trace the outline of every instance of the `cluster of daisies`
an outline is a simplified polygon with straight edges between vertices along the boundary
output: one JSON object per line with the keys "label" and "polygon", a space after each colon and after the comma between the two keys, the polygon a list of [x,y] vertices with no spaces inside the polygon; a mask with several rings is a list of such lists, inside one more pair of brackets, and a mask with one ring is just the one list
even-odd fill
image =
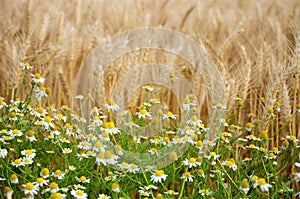
{"label": "cluster of daisies", "polygon": [[[272,134],[269,127],[277,120],[280,109],[280,103],[276,102],[273,107],[267,109],[265,118],[259,120],[250,112],[248,124],[236,124],[233,119],[220,118],[218,125],[214,126],[214,131],[206,127],[197,114],[197,98],[191,94],[183,99],[181,114],[173,113],[162,99],[153,97],[154,86],[146,85],[142,87],[148,94],[143,103],[138,107],[128,106],[128,110],[121,110],[112,98],[102,107],[91,107],[88,117],[83,117],[64,104],[60,109],[50,105],[47,99],[52,91],[48,88],[41,86],[45,80],[40,73],[31,74],[30,91],[23,101],[16,96],[9,102],[0,96],[0,198],[46,198],[57,199],[70,197],[79,199],[92,198],[104,199],[113,198],[213,198],[225,197],[230,198],[270,197],[280,195],[284,197],[300,196],[298,185],[300,180],[299,141],[295,135],[284,135],[279,142],[275,143],[272,136],[277,135],[284,124],[280,124],[277,134]],[[33,68],[27,63],[21,65],[25,75]],[[215,111],[226,111],[226,106],[219,104],[212,107]],[[242,107],[244,103],[242,99],[236,98],[237,106]],[[75,98],[81,102],[85,100],[84,96],[79,95]],[[93,101],[90,93],[86,98],[92,105]],[[300,113],[300,105],[296,108]],[[267,129],[261,128],[263,123]]]}

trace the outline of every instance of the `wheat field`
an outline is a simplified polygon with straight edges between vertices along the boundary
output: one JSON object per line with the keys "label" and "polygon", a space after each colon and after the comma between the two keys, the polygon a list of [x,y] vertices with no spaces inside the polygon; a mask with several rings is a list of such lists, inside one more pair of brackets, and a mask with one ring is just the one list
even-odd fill
{"label": "wheat field", "polygon": [[[300,139],[300,118],[298,113],[300,108],[300,0],[259,0],[240,1],[236,0],[192,0],[188,1],[174,0],[153,1],[147,0],[126,0],[122,1],[114,0],[110,1],[100,0],[53,0],[49,1],[29,0],[2,0],[0,8],[0,96],[4,96],[7,103],[14,98],[16,92],[21,99],[25,97],[31,84],[25,85],[19,90],[18,86],[21,82],[30,80],[30,76],[23,77],[23,71],[19,63],[29,63],[34,66],[33,73],[39,72],[45,79],[43,86],[52,91],[49,98],[55,107],[66,105],[77,110],[79,106],[75,97],[81,94],[85,97],[90,93],[85,84],[99,74],[103,75],[97,79],[98,90],[91,93],[93,106],[102,106],[110,100],[114,90],[130,90],[143,79],[152,78],[156,74],[132,74],[129,83],[124,84],[126,75],[134,66],[154,63],[171,66],[173,70],[185,77],[193,89],[198,102],[199,116],[204,123],[208,122],[213,108],[209,86],[199,74],[195,71],[193,66],[181,57],[162,50],[152,49],[140,49],[123,55],[111,63],[106,70],[94,70],[93,66],[88,66],[85,62],[91,52],[104,41],[122,32],[145,27],[159,27],[180,32],[197,42],[211,58],[215,66],[221,74],[225,93],[225,98],[228,121],[233,120],[238,124],[247,123],[249,119],[249,114],[259,120],[265,117],[273,107],[280,107],[274,123],[260,128],[268,130],[274,139],[268,143],[270,147],[281,146],[280,136],[293,135]],[[159,96],[165,95],[160,100],[165,102],[174,113],[180,115],[180,103],[174,94],[161,88],[156,91]],[[126,101],[134,113],[143,101],[145,94],[141,89],[137,89],[130,93],[131,98]],[[173,43],[180,48],[181,43]]]}
{"label": "wheat field", "polygon": [[[46,3],[33,0],[29,1],[3,1],[1,8],[2,15],[0,37],[1,65],[0,96],[12,96],[21,77],[21,72],[18,66],[19,62],[28,62],[32,65],[46,77],[45,86],[51,88],[55,104],[59,106],[63,104],[74,105],[75,88],[81,83],[74,80],[90,51],[107,38],[121,32],[144,27],[163,27],[182,32],[202,44],[214,61],[224,79],[228,108],[232,107],[233,99],[238,96],[250,102],[249,111],[257,115],[263,114],[262,106],[259,106],[259,98],[264,97],[267,101],[265,106],[270,106],[277,100],[281,102],[283,108],[281,117],[291,117],[299,100],[299,27],[300,21],[299,2],[295,0],[286,1],[190,1],[186,3],[182,1],[125,1],[121,3],[117,1],[51,1]],[[170,62],[162,53],[155,52],[137,51],[132,55],[123,57],[121,61],[117,60],[112,70],[106,72],[104,79],[107,96],[117,80],[122,78],[132,63],[142,59],[146,62],[155,59],[157,63]],[[203,112],[207,112],[209,101],[206,86],[200,78],[193,76],[193,71],[189,69],[188,64],[176,57],[171,66],[187,77],[195,89]],[[93,75],[87,73],[84,78],[88,79]],[[298,130],[294,127],[293,134]]]}

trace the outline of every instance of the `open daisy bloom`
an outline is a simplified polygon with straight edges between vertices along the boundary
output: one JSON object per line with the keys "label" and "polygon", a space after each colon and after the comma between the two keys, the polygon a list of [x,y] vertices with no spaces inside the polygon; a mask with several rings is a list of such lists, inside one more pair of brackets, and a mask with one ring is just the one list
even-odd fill
{"label": "open daisy bloom", "polygon": [[161,182],[166,180],[168,175],[165,174],[163,170],[157,170],[153,173],[152,173],[151,177],[151,181],[153,181],[155,183],[161,183]]}

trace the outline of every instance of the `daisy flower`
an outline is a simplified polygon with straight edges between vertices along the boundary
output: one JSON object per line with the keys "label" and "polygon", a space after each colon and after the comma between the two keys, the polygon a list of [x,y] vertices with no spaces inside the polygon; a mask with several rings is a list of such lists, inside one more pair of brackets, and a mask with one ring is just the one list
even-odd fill
{"label": "daisy flower", "polygon": [[3,107],[7,107],[7,105],[4,101],[4,98],[2,97],[0,97],[0,111]]}
{"label": "daisy flower", "polygon": [[41,187],[45,185],[48,185],[49,180],[44,180],[46,179],[39,177],[41,178],[37,178],[36,183],[39,187]]}
{"label": "daisy flower", "polygon": [[132,164],[129,164],[127,169],[129,173],[136,173],[140,170],[138,166],[136,164],[130,163]]}
{"label": "daisy flower", "polygon": [[20,63],[20,65],[24,71],[27,70],[31,69],[34,67],[32,66],[28,63]]}
{"label": "daisy flower", "polygon": [[203,196],[208,196],[212,194],[212,192],[207,189],[201,189],[203,190],[199,190],[199,193]]}
{"label": "daisy flower", "polygon": [[57,183],[55,182],[51,182],[49,186],[49,189],[51,193],[55,193],[59,191],[60,189]]}
{"label": "daisy flower", "polygon": [[148,191],[147,187],[140,187],[138,191],[141,196],[148,197],[150,196],[150,192]]}
{"label": "daisy flower", "polygon": [[201,169],[200,168],[197,172],[198,175],[204,178],[205,178],[205,174],[203,170]]}
{"label": "daisy flower", "polygon": [[48,178],[49,176],[49,169],[47,168],[43,168],[40,173],[40,176],[44,178]]}
{"label": "daisy flower", "polygon": [[92,149],[92,144],[90,142],[86,141],[82,141],[77,145],[78,149],[88,150]]}
{"label": "daisy flower", "polygon": [[84,191],[80,190],[76,190],[72,189],[71,191],[71,195],[73,196],[77,199],[87,199],[88,197],[86,193]]}
{"label": "daisy flower", "polygon": [[11,174],[10,178],[10,182],[14,184],[18,184],[19,182],[18,178],[16,174]]}
{"label": "daisy flower", "polygon": [[184,165],[190,167],[188,168],[196,167],[201,165],[201,162],[198,162],[197,159],[192,157],[192,158],[187,159],[187,157],[183,162]]}
{"label": "daisy flower", "polygon": [[64,148],[62,151],[63,154],[68,154],[72,152],[72,149],[68,148]]}
{"label": "daisy flower", "polygon": [[210,152],[209,155],[205,155],[206,158],[210,160],[211,158],[215,160],[219,158],[221,156],[219,155],[218,155],[214,152]]}
{"label": "daisy flower", "polygon": [[65,194],[57,193],[53,193],[50,195],[50,199],[65,199],[66,197],[66,195]]}
{"label": "daisy flower", "polygon": [[8,153],[7,149],[2,149],[0,146],[0,156],[1,158],[5,158],[6,157]]}
{"label": "daisy flower", "polygon": [[24,133],[16,129],[12,130],[11,129],[8,133],[8,135],[10,135],[12,139],[15,137],[21,137],[23,134]]}
{"label": "daisy flower", "polygon": [[46,130],[50,130],[50,126],[52,129],[54,127],[54,123],[52,123],[53,119],[49,116],[47,116],[43,119],[42,120],[42,125]]}
{"label": "daisy flower", "polygon": [[154,90],[153,87],[151,87],[150,85],[146,85],[141,87],[147,91],[152,92]]}
{"label": "daisy flower", "polygon": [[25,138],[29,140],[31,142],[37,141],[36,137],[34,135],[34,131],[30,130],[26,132],[26,134]]}
{"label": "daisy flower", "polygon": [[78,95],[74,97],[76,98],[74,99],[83,100],[84,96],[82,95]]}
{"label": "daisy flower", "polygon": [[115,100],[109,99],[107,104],[105,104],[105,106],[108,110],[108,112],[113,111],[118,111],[119,110],[119,106],[117,104],[116,105],[114,101]]}
{"label": "daisy flower", "polygon": [[30,158],[34,158],[36,156],[36,152],[35,154],[36,150],[34,149],[27,149],[29,150],[25,150],[21,151],[21,154],[25,156]]}
{"label": "daisy flower", "polygon": [[243,179],[241,183],[240,188],[246,195],[250,189],[249,186],[248,179],[244,178],[246,179]]}
{"label": "daisy flower", "polygon": [[149,151],[148,152],[152,155],[159,155],[158,150],[157,148],[151,148],[147,150]]}
{"label": "daisy flower", "polygon": [[168,191],[164,192],[165,194],[170,195],[178,195],[180,193],[173,191],[175,190],[166,190]]}
{"label": "daisy flower", "polygon": [[23,163],[22,159],[16,159],[10,163],[12,164],[12,165],[16,167],[23,166],[24,166],[24,161]]}
{"label": "daisy flower", "polygon": [[165,181],[168,175],[164,174],[164,171],[162,170],[156,170],[156,171],[152,173],[151,178],[151,182],[152,180],[155,184],[156,182],[161,183],[163,181]]}
{"label": "daisy flower", "polygon": [[42,77],[40,77],[42,76],[38,73],[35,74],[31,74],[32,78],[32,81],[35,83],[43,83],[45,79]]}
{"label": "daisy flower", "polygon": [[141,109],[140,111],[135,114],[137,115],[139,119],[143,118],[144,119],[147,117],[151,118],[152,117],[150,113],[146,110],[145,109]]}
{"label": "daisy flower", "polygon": [[105,194],[99,194],[98,199],[110,199],[111,197]]}
{"label": "daisy flower", "polygon": [[96,157],[96,163],[99,165],[101,163],[105,165],[105,166],[110,164],[114,164],[118,161],[116,161],[119,157],[111,152],[112,151],[106,150],[108,151],[98,153],[98,155]]}
{"label": "daisy flower", "polygon": [[30,182],[25,184],[24,184],[21,186],[25,189],[24,190],[25,195],[29,195],[31,196],[36,195],[38,194],[39,186]]}
{"label": "daisy flower", "polygon": [[90,179],[88,179],[84,176],[79,177],[81,178],[76,177],[76,179],[78,182],[85,183],[90,183]]}
{"label": "daisy flower", "polygon": [[120,193],[120,189],[118,184],[117,183],[113,183],[111,187],[112,187],[112,191],[118,193]]}
{"label": "daisy flower", "polygon": [[60,180],[64,178],[65,174],[65,173],[58,169],[54,172],[52,172],[52,176],[53,176]]}
{"label": "daisy flower", "polygon": [[193,176],[190,172],[186,171],[187,172],[184,172],[180,178],[188,181],[189,182],[193,182]]}
{"label": "daisy flower", "polygon": [[178,115],[173,114],[171,111],[166,112],[168,113],[162,115],[163,120],[168,119],[174,119],[175,120]]}
{"label": "daisy flower", "polygon": [[22,158],[21,158],[23,163],[25,164],[23,165],[29,165],[33,163],[34,162],[32,158],[28,157],[24,157]]}
{"label": "daisy flower", "polygon": [[117,134],[121,131],[117,128],[116,128],[114,123],[112,122],[104,122],[101,128],[101,131],[106,132],[112,135],[113,134]]}
{"label": "daisy flower", "polygon": [[232,158],[228,159],[230,160],[224,161],[223,160],[222,165],[227,166],[233,170],[236,171],[237,169],[237,165],[235,164],[235,160]]}
{"label": "daisy flower", "polygon": [[121,168],[123,170],[127,170],[129,166],[130,165],[126,162],[121,162],[123,163],[119,164],[119,168]]}
{"label": "daisy flower", "polygon": [[198,118],[196,115],[194,115],[190,118],[192,119],[190,119],[185,123],[194,127],[199,127],[202,123],[203,122],[199,119]]}
{"label": "daisy flower", "polygon": [[43,87],[39,88],[39,87],[35,90],[36,94],[36,98],[37,100],[41,100],[43,97],[47,97],[48,96],[47,92],[47,88]]}
{"label": "daisy flower", "polygon": [[263,192],[267,192],[270,190],[268,189],[272,187],[272,185],[268,184],[265,179],[266,178],[260,178],[256,181],[255,182],[254,187],[257,188],[255,187],[260,186],[260,188],[262,191]]}

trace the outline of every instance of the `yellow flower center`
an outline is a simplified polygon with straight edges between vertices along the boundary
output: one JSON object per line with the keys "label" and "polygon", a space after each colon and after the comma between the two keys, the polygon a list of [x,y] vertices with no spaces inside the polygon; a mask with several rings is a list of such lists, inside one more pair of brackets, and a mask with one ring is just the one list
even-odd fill
{"label": "yellow flower center", "polygon": [[110,159],[114,157],[114,155],[115,154],[111,153],[111,151],[105,151],[105,159]]}
{"label": "yellow flower center", "polygon": [[267,131],[263,130],[262,130],[260,134],[260,137],[264,139],[268,139],[268,135]]}
{"label": "yellow flower center", "polygon": [[167,115],[168,117],[172,117],[173,115],[173,113],[169,111],[168,110]]}
{"label": "yellow flower center", "polygon": [[136,169],[138,167],[134,164],[132,164],[130,165],[131,169]]}
{"label": "yellow flower center", "polygon": [[108,124],[108,128],[111,129],[115,128],[115,126],[113,122],[107,122]]}
{"label": "yellow flower center", "polygon": [[79,190],[75,193],[79,196],[83,196],[84,194],[85,193],[81,190]]}
{"label": "yellow flower center", "polygon": [[33,150],[26,150],[26,154],[28,155],[32,155],[33,154]]}
{"label": "yellow flower center", "polygon": [[60,176],[62,175],[62,171],[60,170],[56,170],[55,173],[55,175]]}
{"label": "yellow flower center", "polygon": [[24,162],[26,163],[30,163],[31,161],[31,159],[27,158],[25,158]]}
{"label": "yellow flower center", "polygon": [[164,137],[164,139],[162,139],[166,142],[169,142],[170,141],[169,137]]}
{"label": "yellow flower center", "polygon": [[123,162],[120,164],[124,167],[128,167],[128,163],[124,162]]}
{"label": "yellow flower center", "polygon": [[190,98],[189,97],[185,97],[184,102],[184,104],[190,104]]}
{"label": "yellow flower center", "polygon": [[14,181],[18,179],[17,175],[16,174],[12,174],[10,177],[10,180]]}
{"label": "yellow flower center", "polygon": [[171,152],[169,156],[171,160],[177,160],[178,157],[176,152],[172,151],[174,152]]}
{"label": "yellow flower center", "polygon": [[190,158],[189,161],[191,163],[196,163],[196,159],[194,158]]}
{"label": "yellow flower center", "polygon": [[44,113],[44,109],[41,107],[40,107],[37,109],[38,113]]}
{"label": "yellow flower center", "polygon": [[62,198],[62,194],[60,193],[52,193],[50,197],[50,199],[61,199]]}
{"label": "yellow flower center", "polygon": [[193,115],[191,119],[193,120],[191,121],[197,121],[198,119],[196,115]]}
{"label": "yellow flower center", "polygon": [[51,121],[51,117],[50,116],[46,116],[45,118],[45,122],[50,123]]}
{"label": "yellow flower center", "polygon": [[34,132],[31,130],[30,130],[25,134],[29,137],[33,137],[34,136]]}
{"label": "yellow flower center", "polygon": [[103,132],[103,134],[102,134],[104,138],[109,138],[109,134],[107,132]]}
{"label": "yellow flower center", "polygon": [[65,126],[66,128],[70,128],[71,127],[70,123],[66,123]]}
{"label": "yellow flower center", "polygon": [[188,177],[192,176],[191,175],[191,173],[189,172],[185,172],[185,176]]}
{"label": "yellow flower center", "polygon": [[258,181],[259,186],[260,185],[264,185],[267,184],[266,180],[263,178],[259,178]]}
{"label": "yellow flower center", "polygon": [[112,189],[118,189],[119,187],[119,185],[115,183],[112,184]]}
{"label": "yellow flower center", "polygon": [[49,173],[49,169],[47,168],[43,168],[41,172],[42,177],[43,176],[47,176]]}
{"label": "yellow flower center", "polygon": [[156,199],[163,199],[163,198],[162,194],[157,194],[156,197]]}
{"label": "yellow flower center", "polygon": [[216,156],[216,153],[214,152],[210,152],[209,155],[212,156]]}
{"label": "yellow flower center", "polygon": [[110,99],[108,101],[108,105],[111,106],[115,104],[114,100]]}
{"label": "yellow flower center", "polygon": [[247,123],[246,126],[246,128],[252,128],[252,124],[251,123]]}
{"label": "yellow flower center", "polygon": [[98,140],[98,142],[97,140],[94,146],[96,148],[102,148],[103,147],[103,143],[102,142]]}
{"label": "yellow flower center", "polygon": [[197,145],[198,147],[202,147],[203,145],[203,143],[200,139],[198,142],[197,140]]}
{"label": "yellow flower center", "polygon": [[143,109],[141,111],[140,109],[140,114],[145,115],[147,114],[147,110]]}
{"label": "yellow flower center", "polygon": [[197,171],[199,175],[203,175],[204,173],[205,172],[201,169],[200,169]]}
{"label": "yellow flower center", "polygon": [[10,118],[15,118],[16,117],[16,113],[14,112],[10,112],[9,114]]}
{"label": "yellow flower center", "polygon": [[293,135],[291,136],[290,137],[291,140],[296,140],[296,136]]}
{"label": "yellow flower center", "polygon": [[40,184],[44,182],[44,179],[42,178],[37,178],[36,182]]}
{"label": "yellow flower center", "polygon": [[58,184],[54,182],[51,182],[49,187],[51,188],[49,189],[57,189],[58,188]]}
{"label": "yellow flower center", "polygon": [[32,190],[34,187],[35,186],[31,183],[26,183],[25,188],[27,190]]}
{"label": "yellow flower center", "polygon": [[248,179],[246,179],[246,178],[242,180],[241,185],[242,188],[249,188]]}
{"label": "yellow flower center", "polygon": [[162,170],[156,170],[155,172],[155,176],[161,177],[160,176],[164,175],[164,171]]}
{"label": "yellow flower center", "polygon": [[38,73],[37,74],[36,73],[34,77],[36,78],[34,79],[40,79],[41,77],[42,76]]}
{"label": "yellow flower center", "polygon": [[19,134],[19,132],[16,128],[14,131],[13,129],[13,134],[15,135]]}
{"label": "yellow flower center", "polygon": [[85,176],[81,176],[80,179],[81,182],[85,182],[86,181],[86,177]]}
{"label": "yellow flower center", "polygon": [[230,167],[234,165],[234,162],[233,162],[229,160],[230,161],[226,161],[226,165]]}
{"label": "yellow flower center", "polygon": [[13,162],[17,165],[18,165],[22,163],[21,159],[17,159]]}

